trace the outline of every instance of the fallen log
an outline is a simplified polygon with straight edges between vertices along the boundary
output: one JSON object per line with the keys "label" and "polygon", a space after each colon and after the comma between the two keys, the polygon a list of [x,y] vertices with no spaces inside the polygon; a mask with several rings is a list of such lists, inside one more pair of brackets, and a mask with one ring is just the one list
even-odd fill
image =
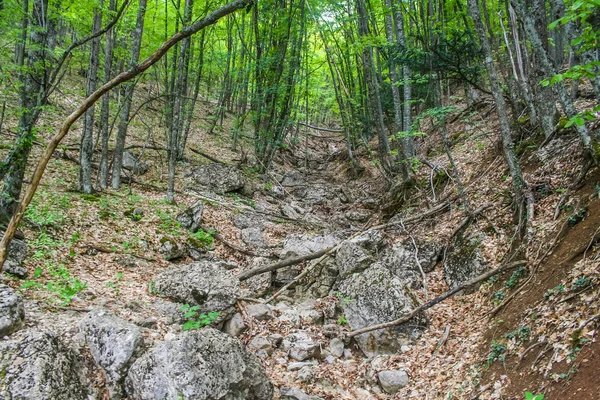
{"label": "fallen log", "polygon": [[407,322],[418,314],[438,304],[457,293],[467,288],[485,280],[495,275],[523,265],[527,264],[527,260],[520,260],[502,266],[487,272],[446,292],[439,296],[416,308],[409,313],[393,321],[367,327],[354,331],[348,333],[346,337],[351,338],[356,336],[362,334],[377,330],[396,326],[401,324]]}
{"label": "fallen log", "polygon": [[261,266],[248,271],[242,273],[238,275],[238,279],[242,281],[246,280],[254,276],[267,272],[271,272],[286,267],[298,264],[304,261],[311,260],[322,256],[329,252],[334,247],[325,249],[303,256],[295,257],[286,259],[270,265],[265,266]]}

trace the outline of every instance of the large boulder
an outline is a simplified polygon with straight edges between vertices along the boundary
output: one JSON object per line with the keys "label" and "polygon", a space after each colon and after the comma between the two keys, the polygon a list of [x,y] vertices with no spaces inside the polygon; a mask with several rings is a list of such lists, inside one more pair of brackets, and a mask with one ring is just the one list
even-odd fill
{"label": "large boulder", "polygon": [[322,205],[333,199],[336,195],[330,189],[327,185],[321,184],[313,184],[315,185],[298,186],[293,192],[296,197],[302,199],[305,203],[313,205]]}
{"label": "large boulder", "polygon": [[[27,252],[27,246],[25,242],[21,240],[15,238],[10,242],[7,258],[3,266],[3,271],[7,273],[14,275],[20,278],[25,278],[28,274],[27,268],[23,266],[23,262],[26,256]],[[0,234],[4,234],[1,231]]]}
{"label": "large boulder", "polygon": [[217,322],[225,319],[233,314],[235,304],[240,296],[240,283],[230,270],[227,270],[222,262],[214,261],[200,261],[166,270],[155,277],[150,286],[150,292],[178,303],[200,306],[198,313],[220,312]]}
{"label": "large boulder", "polygon": [[23,301],[21,295],[8,286],[0,283],[0,337],[8,336],[17,330],[21,328],[25,315]]}
{"label": "large boulder", "polygon": [[34,400],[86,400],[95,398],[92,388],[92,383],[85,377],[83,364],[74,351],[65,344],[53,333],[37,331],[25,332],[18,340],[0,342],[0,398],[5,399]]}
{"label": "large boulder", "polygon": [[[254,276],[246,280],[242,283],[242,297],[253,297],[257,298],[265,295],[271,287],[272,283],[272,272],[266,272],[255,276]],[[254,257],[248,269],[249,270],[271,264],[272,260],[262,257]]]}
{"label": "large boulder", "polygon": [[107,384],[112,399],[119,399],[123,397],[122,384],[130,364],[134,356],[143,342],[141,331],[138,326],[115,316],[104,309],[95,309],[80,321],[79,327],[95,361],[105,373]]}
{"label": "large boulder", "polygon": [[149,168],[148,164],[141,161],[140,157],[131,152],[127,150],[123,152],[122,167],[135,175],[142,175],[146,173]]}
{"label": "large boulder", "polygon": [[[383,250],[380,256],[380,263],[402,281],[406,283],[413,288],[418,288],[422,286],[422,276],[415,255],[415,248],[411,240],[399,243],[395,243],[391,246]],[[421,243],[417,242],[418,257],[421,267],[425,273],[432,271],[436,264],[438,258],[440,247],[433,243]]]}
{"label": "large boulder", "polygon": [[[356,330],[378,324],[392,321],[411,311],[414,307],[413,301],[405,294],[404,283],[387,269],[379,263],[375,263],[360,274],[356,274],[341,281],[337,293],[345,316],[352,330]],[[413,320],[393,328],[382,329],[359,335],[355,338],[362,351],[368,356],[399,351],[403,343],[402,340],[413,333],[417,326],[424,324],[423,317],[417,316]]]}
{"label": "large boulder", "polygon": [[338,278],[338,267],[332,258],[328,258],[317,265],[302,278],[299,280],[295,290],[295,297],[301,299],[322,298],[328,296],[333,288]]}
{"label": "large boulder", "polygon": [[[331,235],[317,235],[313,236],[307,235],[290,235],[284,242],[282,251],[280,253],[280,258],[284,259],[294,257],[302,256],[306,255],[335,246],[339,241],[339,239]],[[276,274],[276,281],[288,283],[299,274],[300,268],[297,266],[283,268],[278,270]]]}
{"label": "large boulder", "polygon": [[203,210],[203,204],[202,200],[198,200],[198,201],[178,215],[176,219],[180,224],[183,228],[195,233],[199,230],[201,222]]}
{"label": "large boulder", "polygon": [[273,388],[258,358],[246,350],[241,341],[209,327],[199,330],[183,332],[170,341],[164,342],[137,360],[130,369],[126,381],[126,388],[129,398],[133,400],[178,400],[183,399],[206,400],[271,400],[273,396]]}
{"label": "large boulder", "polygon": [[[478,237],[473,237],[460,242],[451,249],[449,253],[444,267],[445,277],[449,286],[453,288],[458,286],[482,274],[489,268],[479,249],[482,238]],[[471,291],[476,290],[476,287],[467,289],[467,291]]]}
{"label": "large boulder", "polygon": [[244,187],[244,181],[240,172],[232,166],[219,163],[212,163],[205,165],[199,166],[193,169],[192,174],[194,180],[200,185],[201,189],[208,190],[220,194],[235,191]]}

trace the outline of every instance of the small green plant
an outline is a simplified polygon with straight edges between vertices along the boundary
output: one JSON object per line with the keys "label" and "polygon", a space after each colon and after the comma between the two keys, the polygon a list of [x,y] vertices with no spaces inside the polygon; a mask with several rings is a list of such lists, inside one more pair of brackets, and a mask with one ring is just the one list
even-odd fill
{"label": "small green plant", "polygon": [[512,288],[516,286],[522,278],[526,276],[527,271],[525,267],[521,266],[515,271],[513,273],[505,285],[508,288]]}
{"label": "small green plant", "polygon": [[346,305],[350,304],[355,301],[354,300],[352,297],[346,296],[341,292],[339,292],[339,291],[335,293],[336,296],[342,304]]}
{"label": "small green plant", "polygon": [[217,319],[220,313],[218,312],[210,312],[207,314],[199,314],[198,311],[201,306],[190,306],[189,304],[185,304],[179,310],[185,312],[184,317],[187,321],[183,324],[183,331],[199,329],[205,326],[209,325]]}
{"label": "small green plant", "polygon": [[505,358],[506,354],[506,345],[496,341],[493,341],[492,343],[490,352],[488,356],[487,363],[488,366],[492,364],[496,361],[498,360],[503,361]]}
{"label": "small green plant", "polygon": [[574,291],[580,290],[592,285],[592,282],[590,278],[586,276],[580,276],[573,284],[571,290]]}
{"label": "small green plant", "polygon": [[[87,284],[71,276],[70,272],[64,265],[60,264],[56,265],[52,264],[45,264],[49,277],[53,279],[48,281],[44,287],[40,282],[32,281],[26,281],[20,286],[20,290],[35,289],[44,289],[50,293],[56,295],[62,305],[67,305],[71,303],[73,297],[78,293],[87,288]],[[34,274],[34,278],[38,278],[42,276],[43,272],[42,268],[37,268]]]}
{"label": "small green plant", "polygon": [[525,326],[520,326],[519,328],[513,331],[507,333],[503,336],[507,339],[511,339],[515,338],[520,342],[526,342],[530,340],[531,329],[529,327]]}
{"label": "small green plant", "polygon": [[547,291],[544,296],[545,296],[546,300],[550,299],[552,296],[556,295],[565,291],[565,287],[563,284],[559,284],[554,288]]}
{"label": "small green plant", "polygon": [[568,215],[567,218],[568,223],[571,227],[575,225],[583,220],[587,214],[587,208],[578,208]]}
{"label": "small green plant", "polygon": [[201,227],[196,233],[191,233],[190,238],[194,239],[200,247],[207,249],[211,249],[214,242],[214,235],[217,231],[215,230],[204,231]]}
{"label": "small green plant", "polygon": [[499,303],[503,300],[504,300],[505,296],[505,292],[503,291],[499,291],[494,294],[494,303],[498,304]]}
{"label": "small green plant", "polygon": [[348,322],[345,316],[343,314],[338,317],[337,322],[340,325],[346,325]]}
{"label": "small green plant", "polygon": [[273,188],[273,183],[272,181],[268,181],[264,183],[263,188],[266,191],[271,191]]}
{"label": "small green plant", "polygon": [[525,392],[525,400],[543,400],[545,396],[544,394],[539,394],[535,395],[531,392]]}
{"label": "small green plant", "polygon": [[173,219],[171,215],[167,213],[163,212],[157,212],[157,214],[160,219],[159,227],[164,233],[179,236],[181,235],[180,229],[181,229],[180,223]]}
{"label": "small green plant", "polygon": [[123,273],[120,272],[116,274],[114,281],[109,281],[106,285],[106,287],[111,288],[112,288],[117,296],[120,292],[120,289],[118,283],[123,277]]}

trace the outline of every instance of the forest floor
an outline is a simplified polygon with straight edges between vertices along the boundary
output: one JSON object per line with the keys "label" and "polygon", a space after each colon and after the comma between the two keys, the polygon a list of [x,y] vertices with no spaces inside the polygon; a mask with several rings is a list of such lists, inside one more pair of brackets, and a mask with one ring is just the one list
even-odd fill
{"label": "forest floor", "polygon": [[[572,192],[555,220],[556,207],[578,173],[581,162],[577,136],[566,130],[541,149],[542,138],[528,138],[518,148],[526,179],[536,194],[535,216],[530,223],[527,242],[517,238],[508,172],[498,147],[499,135],[492,101],[483,101],[477,107],[465,108],[450,119],[449,130],[453,145],[453,154],[472,209],[492,203],[468,229],[485,235],[480,248],[487,263],[493,268],[523,255],[528,261],[527,271],[519,275],[508,273],[487,282],[473,293],[454,296],[428,311],[429,325],[422,335],[397,354],[368,359],[354,346],[349,356],[338,362],[317,361],[315,378],[309,383],[299,383],[296,372],[288,372],[277,351],[262,361],[276,387],[295,386],[309,394],[328,399],[523,399],[526,391],[545,394],[545,399],[600,399],[600,351],[596,333],[600,304],[600,249],[597,243],[600,224],[600,173],[592,170],[582,187]],[[126,319],[149,326],[143,333],[148,347],[182,330],[180,325],[167,323],[147,285],[152,277],[174,263],[165,261],[158,251],[163,234],[185,240],[188,234],[175,223],[175,216],[199,199],[204,199],[203,227],[207,231],[214,229],[222,239],[214,239],[214,257],[236,262],[240,272],[249,267],[254,258],[233,247],[255,252],[276,252],[283,240],[293,234],[319,234],[332,231],[345,237],[388,220],[390,215],[381,211],[390,203],[386,184],[363,147],[356,153],[366,170],[358,178],[351,175],[342,140],[330,134],[302,135],[276,157],[273,171],[261,176],[246,165],[240,165],[245,177],[254,187],[252,198],[237,194],[221,196],[196,193],[189,172],[193,166],[208,163],[206,159],[188,150],[186,163],[178,165],[176,204],[166,203],[166,152],[146,149],[143,158],[152,164],[146,175],[133,177],[129,185],[97,195],[84,195],[75,191],[78,171],[75,148],[78,142],[76,130],[55,154],[22,227],[29,247],[27,281],[5,278],[6,282],[26,296],[26,326],[56,331],[69,338],[77,335],[77,323],[87,310],[101,306]],[[456,182],[436,178],[426,165],[419,164],[416,186],[392,214],[416,215],[447,199],[458,198]],[[229,120],[211,136],[204,133],[212,104],[204,101],[192,130],[189,145],[235,166],[243,158],[241,152],[230,151]],[[447,244],[453,231],[465,217],[464,205],[457,199],[446,212],[409,227],[411,236]],[[269,321],[246,321],[249,328],[241,337],[247,343],[257,334],[307,332],[325,345],[329,342],[320,325],[303,321],[298,327],[277,318]],[[327,187],[332,197],[322,204],[307,205],[293,190],[280,186],[276,178],[297,169],[307,186]],[[235,216],[246,214],[272,218],[264,232],[268,247],[256,250],[243,241],[240,230],[234,223]],[[132,126],[131,143],[162,147],[163,130],[152,112],[140,112]],[[411,378],[409,384],[394,396],[387,395],[365,375],[374,367],[406,370]],[[439,136],[432,127],[423,127],[428,136],[419,140],[419,156],[451,171]],[[426,288],[430,299],[448,290],[442,261],[427,275]],[[297,220],[279,218],[282,204],[300,203],[306,212]],[[397,228],[385,232],[390,242],[407,239],[407,233]],[[333,295],[317,301],[322,309],[340,301]],[[133,208],[144,212],[140,220],[125,217]],[[48,141],[50,129],[40,132],[39,142]],[[423,289],[414,291],[421,302],[427,301]],[[41,121],[44,126],[54,126],[55,119]],[[358,222],[347,216],[367,215]],[[250,153],[250,144],[242,142],[242,148]],[[11,137],[1,137],[3,144],[11,143]],[[334,201],[343,194],[349,201]],[[42,149],[36,145],[33,160]],[[447,339],[437,346],[447,330]]]}

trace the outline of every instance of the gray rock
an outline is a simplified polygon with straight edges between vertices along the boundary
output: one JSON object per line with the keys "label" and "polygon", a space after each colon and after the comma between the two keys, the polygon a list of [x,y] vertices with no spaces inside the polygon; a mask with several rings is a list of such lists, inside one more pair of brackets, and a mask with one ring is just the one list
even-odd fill
{"label": "gray rock", "polygon": [[25,315],[23,301],[21,295],[8,286],[0,283],[0,337],[8,336],[22,327]]}
{"label": "gray rock", "polygon": [[284,337],[282,344],[283,351],[287,352],[289,356],[297,361],[302,361],[314,357],[318,354],[319,344],[304,332],[300,332],[298,333],[293,333]]}
{"label": "gray rock", "polygon": [[143,338],[139,327],[113,315],[104,309],[95,309],[80,321],[79,327],[95,361],[104,371],[112,399],[119,399],[123,397],[122,384],[130,364],[134,356],[143,342]]}
{"label": "gray rock", "polygon": [[263,350],[268,354],[266,355],[270,355],[273,353],[273,349],[272,344],[270,340],[263,336],[255,336],[248,344],[248,348],[256,352]]}
{"label": "gray rock", "polygon": [[[415,258],[415,251],[412,242],[409,240],[402,243],[396,243],[382,251],[380,259],[380,263],[402,281],[409,284],[413,288],[418,288],[422,286],[422,276]],[[419,261],[424,272],[431,272],[435,266],[439,252],[440,247],[432,243],[417,243]]]}
{"label": "gray rock", "polygon": [[263,229],[256,227],[251,227],[242,229],[241,234],[242,240],[247,244],[251,246],[260,248],[265,247],[268,245],[264,237],[263,233]]}
{"label": "gray rock", "polygon": [[[14,239],[10,242],[7,259],[3,265],[3,271],[11,274],[16,276],[20,278],[26,278],[28,274],[27,268],[22,265],[26,255],[27,255],[27,246],[25,242],[18,239]],[[0,235],[4,234],[2,232]]]}
{"label": "gray rock", "polygon": [[222,194],[242,189],[245,183],[240,172],[232,166],[218,163],[212,163],[205,165],[199,166],[193,169],[192,174],[194,180],[200,185],[201,189],[209,190],[218,194]]}
{"label": "gray rock", "polygon": [[283,216],[293,219],[300,219],[301,215],[290,205],[286,203],[281,205],[280,206],[280,210]]}
{"label": "gray rock", "polygon": [[[279,257],[283,259],[294,257],[302,256],[328,248],[335,246],[339,241],[339,239],[331,235],[318,235],[314,236],[304,235],[290,235],[284,242],[282,250]],[[288,282],[298,275],[300,270],[298,266],[292,266],[278,270],[276,279],[281,282]]]}
{"label": "gray rock", "polygon": [[356,211],[349,211],[345,213],[345,216],[348,220],[356,222],[365,222],[371,217],[372,213],[372,212],[364,210],[358,210]]}
{"label": "gray rock", "polygon": [[333,355],[330,354],[325,357],[325,361],[330,364],[334,364],[335,363],[335,359]]}
{"label": "gray rock", "polygon": [[[272,284],[272,272],[267,272],[262,274],[256,275],[242,282],[242,297],[261,297],[267,293]],[[250,270],[273,263],[270,259],[262,257],[255,257],[247,268]]]}
{"label": "gray rock", "polygon": [[260,400],[271,400],[273,396],[273,388],[258,358],[246,350],[240,341],[212,328],[183,332],[170,341],[164,342],[137,360],[130,369],[126,381],[126,388],[129,398],[137,400],[178,400],[182,398],[200,400],[241,400],[245,399]]}
{"label": "gray rock", "polygon": [[339,274],[338,269],[339,269],[334,259],[328,258],[319,264],[306,275],[306,276],[299,280],[295,290],[295,297],[300,299],[305,298],[322,298],[328,296],[333,288],[337,280]]}
{"label": "gray rock", "polygon": [[186,229],[194,233],[199,230],[202,218],[203,208],[203,204],[202,200],[198,200],[198,201],[177,216],[176,219],[184,229]]}
{"label": "gray rock", "polygon": [[312,366],[303,366],[298,372],[297,377],[298,381],[305,383],[309,383],[310,382],[314,379],[315,373],[315,368]]}
{"label": "gray rock", "polygon": [[136,155],[132,152],[126,150],[123,152],[122,167],[135,175],[142,175],[146,173],[149,168],[149,164],[143,162],[139,159],[140,157]]}
{"label": "gray rock", "polygon": [[0,342],[0,398],[5,399],[36,400],[90,400],[96,398],[92,390],[93,384],[85,377],[83,364],[74,351],[65,344],[54,333],[35,331],[24,332],[20,339]]}
{"label": "gray rock", "polygon": [[255,214],[249,213],[241,213],[243,214],[238,214],[233,218],[233,222],[234,226],[240,229],[253,228],[257,228],[264,229],[266,225],[266,221],[261,217]]}
{"label": "gray rock", "polygon": [[166,236],[160,237],[160,244],[159,251],[163,256],[165,260],[170,261],[175,260],[181,258],[185,255],[185,250],[174,238]]}
{"label": "gray rock", "polygon": [[299,389],[298,388],[290,387],[280,387],[279,392],[280,390],[280,395],[282,400],[311,400],[309,396]]}
{"label": "gray rock", "polygon": [[315,184],[311,185],[297,187],[294,191],[294,195],[298,198],[302,199],[305,203],[313,205],[322,205],[327,203],[327,201],[333,199],[335,196],[335,194],[331,192],[329,186],[322,184]]}
{"label": "gray rock", "polygon": [[306,300],[298,304],[296,304],[292,307],[289,307],[282,311],[281,315],[279,316],[279,320],[288,322],[297,327],[301,327],[305,321],[309,324],[319,324],[323,322],[323,313],[315,309],[316,304],[314,300]]}
{"label": "gray rock", "polygon": [[227,319],[233,312],[233,307],[240,295],[240,286],[239,282],[232,272],[225,269],[219,262],[209,261],[201,261],[168,269],[156,276],[150,285],[150,292],[182,304],[199,305],[198,313],[221,312],[217,322]]}
{"label": "gray rock", "polygon": [[375,260],[371,254],[357,243],[349,241],[342,244],[338,250],[335,258],[339,271],[340,277],[344,278],[349,276],[354,273],[362,271],[369,267]]}
{"label": "gray rock", "polygon": [[302,186],[306,184],[306,182],[304,176],[300,171],[296,170],[292,170],[286,173],[281,181],[281,185],[284,186],[289,187]]}
{"label": "gray rock", "polygon": [[240,336],[247,328],[240,313],[235,313],[230,319],[225,322],[223,330],[231,336],[236,337]]}
{"label": "gray rock", "polygon": [[[340,304],[352,330],[356,330],[369,326],[392,321],[409,312],[414,308],[413,302],[404,292],[404,283],[379,263],[375,263],[363,272],[342,280],[339,287]],[[381,353],[394,352],[399,350],[401,344],[396,335],[400,334],[409,335],[413,333],[414,327],[423,324],[422,317],[418,316],[415,319],[393,328],[383,329],[363,334],[355,338],[360,348],[368,357]]]}
{"label": "gray rock", "polygon": [[329,349],[332,355],[336,356],[337,357],[341,357],[344,353],[344,341],[338,338],[333,338],[330,343]]}
{"label": "gray rock", "polygon": [[287,371],[291,372],[300,370],[301,369],[304,367],[312,365],[312,363],[310,362],[291,362],[287,367]]}
{"label": "gray rock", "polygon": [[249,316],[258,320],[263,321],[269,320],[274,318],[273,312],[269,306],[265,304],[252,304],[247,306],[247,312]]}
{"label": "gray rock", "polygon": [[408,374],[403,370],[384,370],[386,371],[381,371],[377,374],[379,381],[382,390],[389,394],[395,394],[402,388],[408,384],[409,380]]}
{"label": "gray rock", "polygon": [[[449,286],[453,288],[474,278],[480,275],[486,271],[488,267],[479,249],[480,242],[480,238],[472,238],[456,246],[449,252],[446,262],[444,266],[445,278]],[[465,290],[468,293],[477,290],[477,286]]]}

